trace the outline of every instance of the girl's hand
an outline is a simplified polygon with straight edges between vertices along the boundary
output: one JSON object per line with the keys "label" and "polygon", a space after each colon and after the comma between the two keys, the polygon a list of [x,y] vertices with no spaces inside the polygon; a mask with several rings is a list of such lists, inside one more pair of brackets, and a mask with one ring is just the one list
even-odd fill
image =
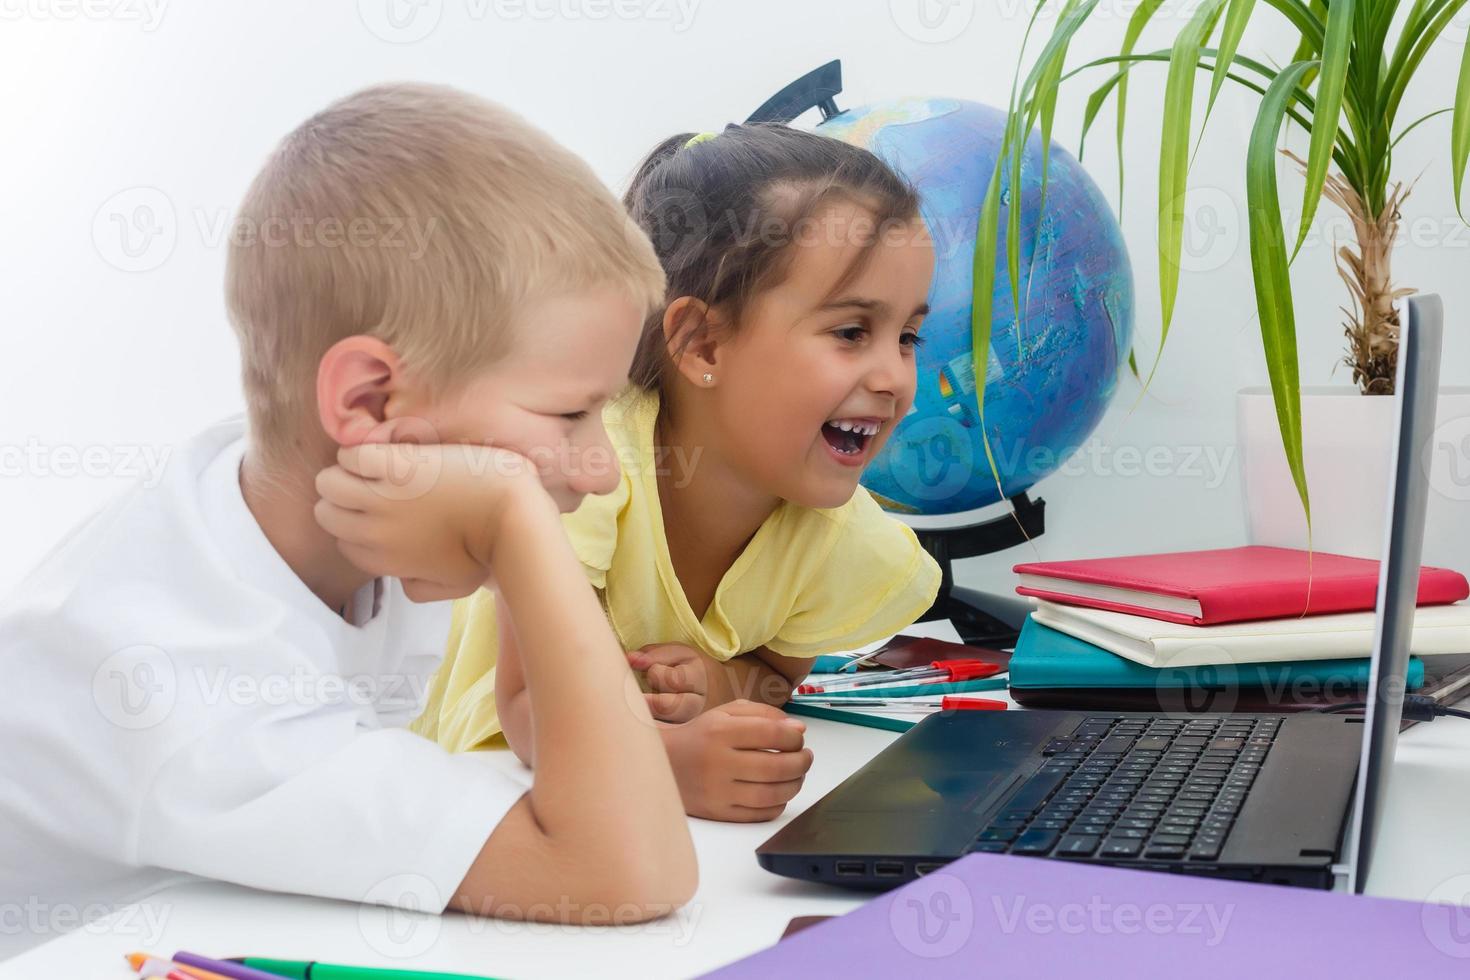
{"label": "girl's hand", "polygon": [[506,450],[462,444],[369,443],[340,449],[337,464],[319,472],[315,486],[321,497],[313,510],[318,523],[337,539],[339,549],[356,566],[369,574],[401,578],[407,596],[417,602],[467,596],[486,583],[495,541],[504,522],[524,507],[556,507],[540,484],[533,462]]}
{"label": "girl's hand", "polygon": [[742,700],[714,707],[686,724],[664,726],[660,730],[686,812],[692,816],[732,822],[756,822],[774,819],[799,791],[814,758],[810,749],[804,747],[804,725],[775,707]]}
{"label": "girl's hand", "polygon": [[[645,673],[650,693],[644,694],[650,711],[656,720],[679,724],[690,721],[702,714],[711,703],[711,687],[722,679],[723,666],[697,649],[683,643],[650,644],[627,654],[630,668]],[[719,698],[712,703],[721,703],[729,698]]]}

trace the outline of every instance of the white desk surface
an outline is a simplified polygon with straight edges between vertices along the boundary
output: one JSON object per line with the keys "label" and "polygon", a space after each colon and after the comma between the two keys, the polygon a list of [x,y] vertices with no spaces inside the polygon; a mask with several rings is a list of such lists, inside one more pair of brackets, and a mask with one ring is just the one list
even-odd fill
{"label": "white desk surface", "polygon": [[[816,759],[803,789],[778,822],[744,825],[692,820],[700,867],[700,887],[690,906],[671,918],[634,927],[577,928],[476,919],[454,914],[441,917],[317,899],[268,894],[219,883],[196,883],[170,888],[97,924],[48,942],[0,965],[3,978],[129,978],[122,954],[139,948],[166,955],[182,949],[222,956],[247,954],[520,978],[593,975],[605,978],[692,977],[774,944],[793,916],[841,914],[861,904],[863,895],[777,877],[759,869],[752,851],[780,825],[816,801],[897,737],[893,733],[808,718],[808,740]],[[1470,835],[1465,829],[1470,807],[1470,720],[1447,717],[1412,729],[1400,737],[1381,843],[1369,881],[1370,894],[1421,901],[1429,897],[1470,904]],[[520,767],[506,751],[507,766]]]}

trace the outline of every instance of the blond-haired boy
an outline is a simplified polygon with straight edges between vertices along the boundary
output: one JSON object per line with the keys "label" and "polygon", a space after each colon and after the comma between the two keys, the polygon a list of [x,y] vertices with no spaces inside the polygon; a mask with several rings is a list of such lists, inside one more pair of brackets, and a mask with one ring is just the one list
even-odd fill
{"label": "blond-haired boy", "polygon": [[[395,85],[367,89],[331,105],[286,136],[246,194],[232,237],[226,274],[229,315],[239,339],[248,416],[212,426],[176,454],[157,488],[136,488],[71,533],[0,608],[0,660],[20,697],[0,718],[0,822],[8,828],[0,859],[0,892],[79,906],[127,901],[181,877],[202,876],[273,890],[515,916],[598,922],[658,915],[689,899],[695,879],[692,845],[663,747],[611,631],[561,528],[559,515],[617,479],[598,409],[624,382],[645,311],[662,298],[663,276],[646,240],[583,162],[510,112],[467,94],[433,86]],[[449,610],[441,600],[491,583],[512,612],[537,710],[537,770],[530,791],[482,754],[452,755],[406,730],[444,648]],[[456,560],[384,568],[375,540],[354,535],[376,500],[418,493],[435,504],[414,534]],[[354,508],[318,499],[347,485],[368,495]]]}

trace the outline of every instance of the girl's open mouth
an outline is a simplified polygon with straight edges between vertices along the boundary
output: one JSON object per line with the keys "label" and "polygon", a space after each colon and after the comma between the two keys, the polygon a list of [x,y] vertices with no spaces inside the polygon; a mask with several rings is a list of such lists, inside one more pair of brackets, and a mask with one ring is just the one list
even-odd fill
{"label": "girl's open mouth", "polygon": [[859,418],[855,419],[837,419],[826,422],[822,428],[822,435],[838,461],[854,465],[861,462],[873,438],[880,429],[882,421],[877,419]]}

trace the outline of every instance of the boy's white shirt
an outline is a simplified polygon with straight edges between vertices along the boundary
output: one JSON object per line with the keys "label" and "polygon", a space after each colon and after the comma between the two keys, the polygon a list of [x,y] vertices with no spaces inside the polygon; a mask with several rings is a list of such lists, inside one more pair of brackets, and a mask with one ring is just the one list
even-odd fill
{"label": "boy's white shirt", "polygon": [[483,753],[452,754],[402,728],[417,714],[448,635],[448,603],[413,604],[395,579],[368,583],[353,599],[350,623],[321,603],[274,550],[245,505],[237,477],[244,448],[244,421],[232,419],[206,430],[171,458],[167,474],[155,488],[137,487],[74,530],[0,606],[0,661],[10,697],[0,715],[0,898],[15,914],[0,918],[0,959],[172,882],[202,876],[269,890],[442,910],[495,827],[528,786]]}

